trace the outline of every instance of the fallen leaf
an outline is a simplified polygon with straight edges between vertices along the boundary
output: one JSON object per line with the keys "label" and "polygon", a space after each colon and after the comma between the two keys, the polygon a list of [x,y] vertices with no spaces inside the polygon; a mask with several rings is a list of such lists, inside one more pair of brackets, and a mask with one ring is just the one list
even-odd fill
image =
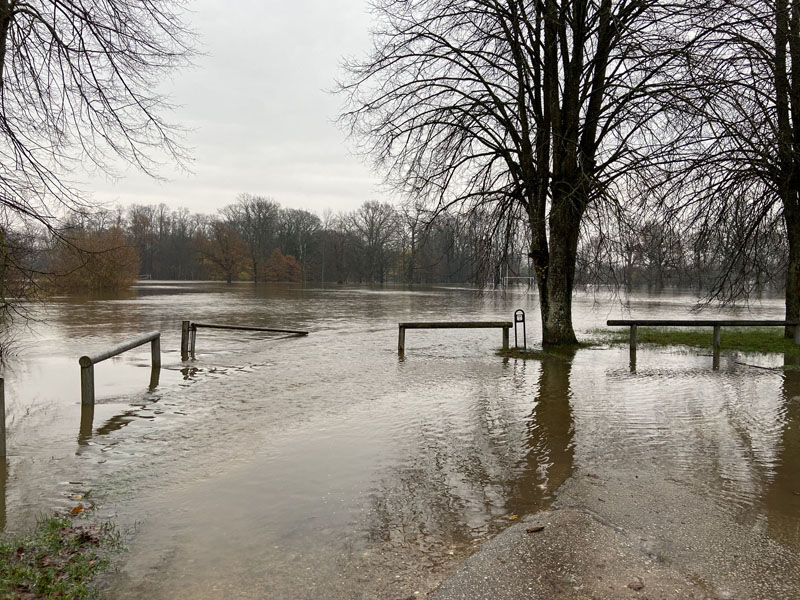
{"label": "fallen leaf", "polygon": [[511,515],[507,518],[510,520],[515,520],[519,518],[519,516],[517,515]]}
{"label": "fallen leaf", "polygon": [[75,515],[82,513],[86,509],[81,505],[76,505],[70,512],[70,514]]}
{"label": "fallen leaf", "polygon": [[543,531],[546,528],[543,526],[535,526],[526,529],[526,533],[535,533]]}

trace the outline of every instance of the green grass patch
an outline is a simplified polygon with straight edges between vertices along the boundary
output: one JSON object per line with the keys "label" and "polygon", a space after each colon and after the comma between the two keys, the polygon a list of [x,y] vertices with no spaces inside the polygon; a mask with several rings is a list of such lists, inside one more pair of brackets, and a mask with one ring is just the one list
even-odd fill
{"label": "green grass patch", "polygon": [[524,360],[543,360],[548,358],[565,359],[570,359],[574,358],[575,352],[580,349],[597,346],[597,342],[579,342],[579,344],[560,347],[556,346],[545,349],[529,348],[524,350],[515,348],[503,349],[497,350],[496,355],[507,358],[512,358]]}
{"label": "green grass patch", "polygon": [[497,350],[496,354],[505,358],[512,358],[526,360],[542,360],[546,358],[554,357],[555,355],[549,352],[543,350],[529,349],[525,350],[512,348],[507,350],[503,349]]}
{"label": "green grass patch", "polygon": [[93,578],[108,567],[110,551],[120,548],[120,537],[111,523],[100,524],[74,520],[69,516],[57,515],[39,522],[33,531],[26,534],[0,539],[0,598],[5,600],[66,599],[82,600],[98,597],[92,583]]}
{"label": "green grass patch", "polygon": [[[795,345],[792,339],[783,337],[784,327],[722,327],[720,341],[722,351],[736,350],[746,353],[800,355],[800,346]],[[682,346],[712,350],[713,342],[713,327],[691,328],[644,327],[639,327],[637,333],[637,345]],[[617,329],[596,330],[593,332],[597,334],[605,341],[613,345],[629,345],[630,331],[628,327]]]}

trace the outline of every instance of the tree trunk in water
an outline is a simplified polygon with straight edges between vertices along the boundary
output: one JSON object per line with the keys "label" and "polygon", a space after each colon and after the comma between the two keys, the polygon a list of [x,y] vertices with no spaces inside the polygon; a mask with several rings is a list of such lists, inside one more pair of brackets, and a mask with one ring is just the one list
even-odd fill
{"label": "tree trunk in water", "polygon": [[[786,277],[785,300],[785,320],[800,320],[800,216],[795,208],[784,203],[784,217],[787,235],[788,247],[788,260]],[[786,326],[785,331],[785,337],[790,338],[794,336],[794,326]]]}
{"label": "tree trunk in water", "polygon": [[561,201],[554,201],[549,220],[550,228],[549,253],[549,261],[546,269],[544,286],[540,285],[540,305],[542,321],[542,345],[574,345],[578,343],[573,329],[571,307],[581,215],[581,210],[576,202],[565,199]]}

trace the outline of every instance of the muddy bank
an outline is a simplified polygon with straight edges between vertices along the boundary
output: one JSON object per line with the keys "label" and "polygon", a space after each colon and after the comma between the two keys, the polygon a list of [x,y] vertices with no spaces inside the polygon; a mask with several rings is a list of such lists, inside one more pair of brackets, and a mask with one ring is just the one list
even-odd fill
{"label": "muddy bank", "polygon": [[526,518],[483,546],[430,596],[436,600],[458,600],[538,598],[549,599],[760,599],[800,597],[800,561],[796,550],[781,541],[781,533],[770,528],[769,519],[751,514],[744,507],[740,513],[723,510],[710,498],[689,488],[656,465],[636,465],[623,472],[613,470],[576,473],[561,489],[552,508]]}

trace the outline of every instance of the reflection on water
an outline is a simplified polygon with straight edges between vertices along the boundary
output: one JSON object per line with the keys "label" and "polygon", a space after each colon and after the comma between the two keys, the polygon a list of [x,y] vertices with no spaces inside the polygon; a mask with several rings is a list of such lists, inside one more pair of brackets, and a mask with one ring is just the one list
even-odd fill
{"label": "reflection on water", "polygon": [[6,524],[6,494],[8,475],[8,463],[5,457],[0,457],[0,531],[4,531]]}
{"label": "reflection on water", "polygon": [[770,531],[776,538],[781,539],[795,548],[800,547],[800,363],[799,357],[785,357],[782,387],[782,435],[778,443],[774,474],[767,486],[764,502],[768,511]]}
{"label": "reflection on water", "polygon": [[85,403],[81,403],[81,417],[78,438],[77,438],[79,447],[86,446],[92,437],[95,406],[94,404]]}
{"label": "reflection on water", "polygon": [[[546,506],[570,474],[657,467],[742,522],[766,521],[772,536],[798,552],[800,447],[800,370],[784,369],[780,359],[722,354],[719,359],[666,349],[591,348],[529,362],[499,359],[493,352],[500,344],[495,330],[414,330],[413,351],[397,361],[397,322],[413,320],[508,320],[518,307],[536,315],[536,298],[525,294],[479,295],[468,290],[326,289],[214,284],[147,284],[125,297],[73,302],[65,298],[48,307],[48,323],[37,324],[36,341],[18,363],[6,367],[12,422],[4,499],[10,529],[23,525],[39,512],[65,506],[77,486],[107,494],[120,520],[142,521],[114,598],[320,597],[321,587],[352,598],[407,597],[448,571],[480,542],[520,517]],[[98,405],[80,410],[77,357],[152,328],[162,330],[162,370],[151,370],[147,349],[118,356],[96,371]],[[309,337],[289,339],[227,331],[204,330],[202,351],[194,362],[179,359],[181,320],[311,330]],[[631,317],[683,317],[692,309],[691,297],[667,296],[630,302]],[[617,307],[580,296],[574,310],[579,331],[601,326]],[[751,318],[780,318],[781,301],[754,306]],[[535,318],[528,319],[528,342],[540,339]]]}
{"label": "reflection on water", "polygon": [[[520,386],[515,386],[512,397],[499,386],[497,390],[484,389],[476,401],[470,401],[468,395],[461,396],[446,413],[444,405],[416,421],[402,434],[412,437],[407,460],[397,466],[380,471],[379,482],[371,491],[366,529],[369,541],[382,547],[381,552],[410,553],[412,547],[432,561],[441,560],[436,547],[464,545],[498,531],[510,518],[535,511],[545,506],[555,491],[570,474],[572,466],[572,424],[568,383],[573,353],[562,357],[547,357],[540,365],[519,363],[512,366]],[[541,366],[535,388],[527,384],[524,370]]]}

